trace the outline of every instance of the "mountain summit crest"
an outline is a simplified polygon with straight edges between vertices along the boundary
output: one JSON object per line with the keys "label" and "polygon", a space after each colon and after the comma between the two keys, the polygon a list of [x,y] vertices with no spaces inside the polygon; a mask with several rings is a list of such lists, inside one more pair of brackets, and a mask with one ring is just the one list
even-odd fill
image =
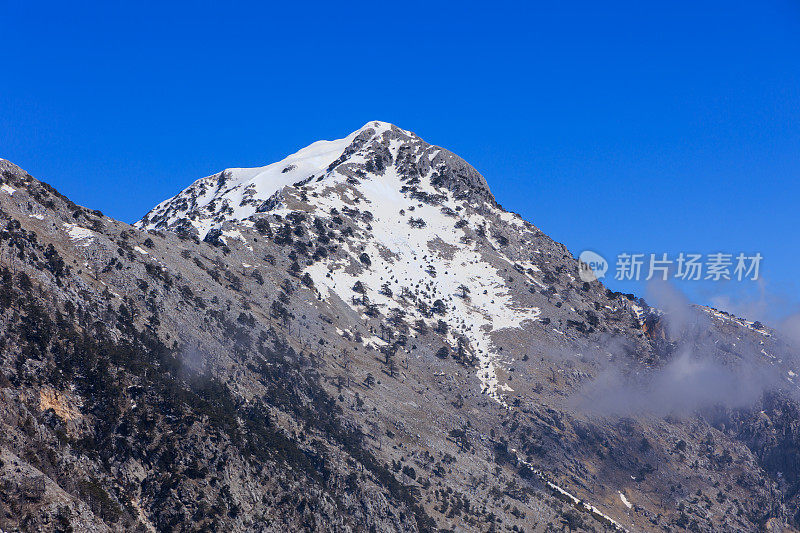
{"label": "mountain summit crest", "polygon": [[463,159],[442,148],[428,144],[415,134],[383,121],[371,121],[342,139],[316,141],[281,160],[263,167],[247,168],[229,168],[196,181],[177,195],[160,203],[135,224],[142,229],[181,229],[198,232],[200,239],[227,220],[244,220],[257,213],[271,211],[280,205],[282,192],[286,187],[325,186],[344,180],[352,185],[365,180],[382,180],[388,171],[401,177],[403,193],[412,193],[418,188],[427,186],[449,190],[452,194],[494,202],[485,179]]}

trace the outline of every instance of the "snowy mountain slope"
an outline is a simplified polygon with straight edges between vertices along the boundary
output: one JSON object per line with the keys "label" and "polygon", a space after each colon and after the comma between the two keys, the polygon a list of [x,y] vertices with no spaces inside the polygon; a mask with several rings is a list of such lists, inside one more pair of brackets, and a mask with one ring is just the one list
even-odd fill
{"label": "snowy mountain slope", "polygon": [[[139,309],[138,314],[168,342],[190,347],[187,361],[218,377],[247,404],[265,397],[262,370],[277,363],[261,353],[263,336],[281,339],[297,353],[296,361],[345,409],[344,420],[368,435],[369,449],[420,495],[417,501],[442,529],[485,531],[497,516],[507,528],[540,531],[567,519],[562,513],[575,508],[592,524],[609,527],[608,519],[635,530],[684,527],[683,508],[705,529],[747,529],[764,516],[786,522],[788,509],[780,500],[775,471],[796,483],[796,472],[771,459],[773,453],[790,459],[795,435],[786,404],[769,399],[752,412],[726,412],[726,418],[663,421],[639,415],[635,408],[648,399],[622,393],[622,380],[670,369],[677,345],[663,324],[663,316],[641,300],[577,279],[578,265],[567,249],[495,202],[483,177],[460,158],[393,125],[373,121],[342,140],[316,143],[281,162],[257,169],[234,169],[200,180],[151,212],[131,230],[127,249],[96,220],[65,218],[45,227],[83,263],[81,282]],[[788,360],[785,347],[761,331],[710,311],[695,344],[726,365],[738,366],[748,352],[774,367]],[[635,407],[623,418],[595,419],[574,401],[588,387],[602,392],[591,407]],[[25,213],[23,186],[13,180],[2,183],[16,190],[0,194],[6,204],[18,203],[26,226],[37,226],[46,209]],[[719,452],[727,450],[737,468],[720,469]],[[782,370],[781,383],[790,383],[796,369]],[[715,500],[716,487],[725,485],[727,499]],[[117,268],[118,245],[124,251],[124,266]],[[785,443],[772,437],[780,433],[791,436]]]}
{"label": "snowy mountain slope", "polygon": [[[460,159],[392,126],[366,126],[334,161],[322,179],[276,189],[267,208],[239,221],[227,209],[202,216],[218,219],[201,242],[188,217],[174,219],[169,231],[142,231],[79,206],[7,161],[0,164],[0,529],[68,523],[75,529],[170,529],[181,523],[225,531],[302,530],[452,531],[659,530],[733,531],[795,523],[800,481],[798,407],[781,389],[796,387],[790,347],[773,332],[713,310],[699,309],[688,345],[704,354],[692,364],[665,318],[642,301],[576,279],[578,265],[565,248],[495,203],[479,174]],[[726,390],[753,393],[753,378],[778,373],[764,398],[749,397],[753,405],[660,417],[640,410],[654,399],[627,389],[626,378],[661,383],[676,375],[691,387],[657,392],[657,402],[675,405],[709,397],[705,382],[689,381],[693,367],[706,375],[717,366],[743,369],[748,381],[727,383]],[[576,403],[587,389],[601,392],[588,407]],[[625,410],[611,417],[591,413],[622,406]]]}
{"label": "snowy mountain slope", "polygon": [[231,168],[214,175],[199,179],[178,195],[157,205],[138,225],[147,229],[169,226],[187,216],[203,238],[210,228],[227,219],[245,219],[260,210],[266,210],[266,204],[272,196],[286,186],[323,176],[332,162],[336,160],[353,141],[359,132],[355,132],[346,138],[333,141],[318,141],[275,163],[259,168]]}
{"label": "snowy mountain slope", "polygon": [[[480,391],[507,408],[507,397],[526,398],[506,372],[522,354],[508,351],[505,343],[534,338],[559,345],[597,330],[616,335],[630,335],[630,325],[643,328],[646,304],[625,298],[609,297],[600,283],[586,285],[575,278],[576,264],[567,250],[518,216],[502,209],[493,198],[483,177],[461,158],[389,123],[374,121],[338,141],[319,141],[279,162],[256,169],[233,169],[199,180],[172,199],[162,202],[136,225],[148,229],[172,229],[227,244],[233,238],[246,242],[241,229],[259,224],[282,233],[281,241],[293,244],[298,276],[306,273],[321,299],[329,301],[332,295],[364,320],[387,316],[399,331],[432,329],[441,335],[443,354],[450,353],[474,366]],[[330,247],[324,227],[345,226],[338,246]],[[386,350],[386,339],[375,337],[365,343]],[[253,257],[244,264],[258,264],[259,257]]]}
{"label": "snowy mountain slope", "polygon": [[[518,217],[499,209],[488,191],[488,186],[478,172],[448,151],[427,144],[413,134],[382,122],[371,122],[339,141],[319,141],[279,162],[256,169],[232,169],[197,181],[177,196],[158,205],[136,225],[145,229],[190,225],[203,237],[226,221],[243,221],[260,212],[283,217],[297,210],[323,214],[330,218],[341,212],[357,212],[363,235],[347,242],[348,256],[338,259],[324,259],[305,268],[325,298],[333,290],[346,302],[358,280],[364,287],[360,299],[381,308],[383,313],[406,312],[409,305],[417,307],[415,319],[425,321],[431,329],[446,327],[450,345],[475,357],[480,364],[478,374],[485,392],[501,402],[496,370],[499,356],[490,337],[493,331],[520,326],[523,321],[535,320],[541,310],[515,302],[498,269],[514,265],[505,254],[474,241],[469,228],[480,228],[492,242],[495,225],[529,226]],[[448,311],[429,312],[439,301]],[[369,259],[369,268],[360,259],[364,253]],[[536,257],[520,248],[530,262]],[[402,294],[401,287],[412,289]]]}
{"label": "snowy mountain slope", "polygon": [[[453,154],[426,144],[413,134],[383,122],[373,121],[342,139],[331,141],[318,141],[275,163],[260,168],[232,168],[198,180],[174,197],[164,201],[151,210],[136,226],[145,229],[160,229],[178,226],[195,228],[202,239],[212,227],[217,227],[225,220],[243,220],[258,212],[270,211],[274,206],[275,196],[286,186],[341,179],[349,175],[351,165],[371,155],[377,156],[376,163],[384,154],[372,151],[386,138],[400,139],[427,148],[426,160],[420,161],[422,154],[417,155],[418,161],[403,160],[403,165],[418,164],[429,167],[444,164],[456,158]],[[480,187],[488,193],[488,187],[482,177],[461,160],[459,165],[469,171],[472,186]]]}

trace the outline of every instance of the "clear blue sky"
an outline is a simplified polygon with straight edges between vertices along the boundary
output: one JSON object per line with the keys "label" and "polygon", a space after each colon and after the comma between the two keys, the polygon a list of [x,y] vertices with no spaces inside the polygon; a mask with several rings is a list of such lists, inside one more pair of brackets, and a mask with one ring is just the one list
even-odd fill
{"label": "clear blue sky", "polygon": [[[342,137],[371,119],[390,121],[461,155],[485,175],[499,202],[524,216],[577,254],[588,247],[612,258],[617,252],[762,252],[766,293],[777,299],[771,310],[791,311],[798,301],[800,166],[800,2],[792,0],[756,2],[626,2],[544,3],[328,2],[317,4],[200,2],[169,7],[153,2],[62,3],[5,1],[0,6],[0,156],[11,160],[79,202],[130,223],[195,179],[230,166],[259,166],[272,162],[317,139]],[[730,297],[732,309],[757,296],[752,284],[684,284],[692,300],[710,304]],[[642,285],[610,281],[612,288],[644,294]]]}

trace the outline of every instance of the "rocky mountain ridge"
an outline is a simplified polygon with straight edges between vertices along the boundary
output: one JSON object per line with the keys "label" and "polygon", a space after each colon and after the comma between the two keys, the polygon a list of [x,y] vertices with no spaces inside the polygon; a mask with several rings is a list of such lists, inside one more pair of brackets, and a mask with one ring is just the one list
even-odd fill
{"label": "rocky mountain ridge", "polygon": [[[394,126],[372,121],[341,141],[319,142],[276,164],[258,169],[231,169],[201,180],[158,206],[133,227],[78,206],[8,162],[1,162],[2,366],[0,529],[123,530],[405,530],[544,531],[561,530],[744,530],[795,526],[800,472],[792,347],[773,331],[710,309],[694,309],[678,331],[644,301],[577,279],[578,264],[566,248],[497,204],[480,174],[458,157]],[[717,364],[734,375],[755,369],[765,377],[746,405],[683,394],[695,402],[657,413],[649,403],[668,403],[675,370],[687,360]],[[651,379],[665,399],[635,395],[643,379]]]}

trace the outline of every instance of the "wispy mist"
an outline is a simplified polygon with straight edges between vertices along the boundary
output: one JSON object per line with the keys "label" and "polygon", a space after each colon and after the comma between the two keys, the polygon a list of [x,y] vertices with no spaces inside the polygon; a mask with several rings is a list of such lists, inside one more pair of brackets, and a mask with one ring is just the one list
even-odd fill
{"label": "wispy mist", "polygon": [[668,284],[662,282],[648,287],[648,299],[664,313],[658,320],[665,330],[664,349],[657,364],[650,367],[632,365],[624,341],[614,338],[607,339],[598,351],[612,356],[595,359],[601,363],[599,373],[570,398],[575,407],[590,414],[602,416],[685,416],[704,408],[719,406],[741,408],[755,405],[767,391],[780,390],[796,396],[797,388],[787,376],[790,369],[799,374],[795,347],[800,345],[800,315],[792,316],[784,325],[781,335],[795,342],[794,346],[751,330],[744,334],[741,326],[723,326],[701,309],[691,305],[684,295]]}

